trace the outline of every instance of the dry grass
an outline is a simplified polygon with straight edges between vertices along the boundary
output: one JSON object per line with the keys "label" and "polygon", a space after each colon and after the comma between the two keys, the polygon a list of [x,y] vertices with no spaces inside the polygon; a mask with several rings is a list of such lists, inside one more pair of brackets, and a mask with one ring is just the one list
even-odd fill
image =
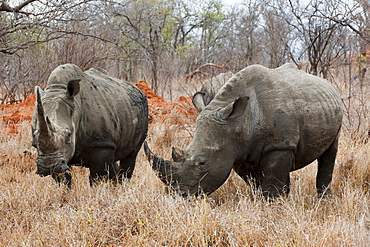
{"label": "dry grass", "polygon": [[[316,168],[314,164],[292,174],[292,186],[290,195],[269,204],[236,175],[232,174],[225,184],[209,197],[184,199],[176,196],[166,194],[164,187],[151,169],[142,152],[138,155],[137,166],[132,180],[119,186],[103,183],[95,187],[89,187],[87,170],[83,168],[73,168],[74,182],[72,191],[59,186],[50,177],[42,178],[34,174],[36,153],[31,146],[30,127],[26,122],[21,127],[20,135],[10,137],[4,134],[4,126],[0,126],[1,151],[0,156],[0,246],[368,246],[370,239],[370,143],[361,138],[354,139],[350,132],[344,130],[341,138],[337,164],[332,185],[333,195],[325,199],[316,197],[315,178]],[[191,139],[192,127],[178,126],[170,126],[165,123],[158,123],[150,126],[148,140],[154,152],[165,158],[170,158],[170,147],[174,145],[184,148]]]}

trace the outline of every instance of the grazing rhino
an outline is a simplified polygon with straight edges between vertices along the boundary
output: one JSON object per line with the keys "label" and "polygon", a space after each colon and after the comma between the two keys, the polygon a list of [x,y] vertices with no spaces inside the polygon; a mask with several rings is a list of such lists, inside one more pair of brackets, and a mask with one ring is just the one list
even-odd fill
{"label": "grazing rhino", "polygon": [[[102,178],[116,179],[121,182],[123,177],[131,178],[134,168],[137,154],[147,134],[148,124],[148,107],[146,97],[140,89],[129,83],[105,75],[94,69],[83,72],[80,68],[72,64],[66,64],[58,67],[50,74],[46,88],[43,92],[39,87],[35,87],[36,99],[36,106],[32,121],[32,132],[33,136],[32,145],[38,149],[37,168],[36,173],[42,176],[52,175],[55,180],[59,182],[63,180],[67,185],[71,185],[70,165],[81,165],[90,169],[90,183]],[[119,160],[119,165],[115,162]]]}
{"label": "grazing rhino", "polygon": [[222,185],[228,177],[232,169],[245,180],[252,178],[266,197],[274,197],[289,192],[290,172],[304,167],[317,159],[318,163],[316,186],[319,193],[323,193],[328,190],[332,177],[342,120],[342,104],[340,96],[335,88],[328,81],[295,69],[286,68],[268,69],[259,65],[252,65],[235,74],[220,90],[208,106],[197,106],[202,110],[197,118],[195,134],[185,151],[173,147],[172,154],[173,161],[167,161],[153,154],[145,141],[144,145],[145,153],[162,181],[173,188],[177,188],[182,195],[205,193],[210,194]]}
{"label": "grazing rhino", "polygon": [[[212,100],[215,96],[218,91],[233,75],[233,73],[229,71],[230,72],[222,73],[206,81],[202,86],[201,90],[194,95],[193,100],[193,104],[196,106],[200,106],[202,105],[207,106]],[[195,108],[199,111],[198,112],[202,111],[202,109]],[[200,100],[202,101],[200,102],[196,102]]]}

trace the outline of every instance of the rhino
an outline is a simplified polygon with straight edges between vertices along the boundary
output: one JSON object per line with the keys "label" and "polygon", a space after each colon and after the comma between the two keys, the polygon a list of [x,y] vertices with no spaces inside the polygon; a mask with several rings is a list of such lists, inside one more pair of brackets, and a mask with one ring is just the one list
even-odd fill
{"label": "rhino", "polygon": [[311,75],[299,70],[284,67],[275,69],[269,69],[259,65],[252,65],[235,74],[218,92],[213,100],[206,107],[200,100],[201,105],[196,106],[202,111],[197,115],[195,133],[188,147],[184,150],[172,147],[172,162],[154,155],[145,141],[144,150],[149,161],[161,180],[182,195],[188,195],[211,194],[225,182],[232,169],[245,181],[254,181],[254,185],[260,189],[265,197],[272,198],[289,193],[290,179],[290,172],[304,167],[317,159],[318,165],[316,183],[317,193],[322,194],[329,193],[338,145],[338,140],[343,114],[343,108],[341,98],[335,87],[324,79]]}
{"label": "rhino", "polygon": [[[209,104],[215,96],[218,91],[227,81],[229,79],[233,76],[233,73],[229,71],[230,72],[222,73],[204,82],[202,86],[200,91],[196,93],[193,97],[193,102],[194,106],[205,105],[205,106]],[[195,108],[200,112],[202,109]],[[196,102],[200,100],[202,102]]]}
{"label": "rhino", "polygon": [[37,168],[36,173],[42,176],[51,175],[58,182],[63,182],[70,187],[72,178],[70,171],[71,165],[80,165],[90,169],[90,184],[102,179],[110,179],[121,182],[124,178],[130,179],[133,173],[137,154],[147,134],[148,126],[148,105],[146,97],[140,89],[132,84],[103,74],[94,68],[84,72],[77,66],[73,64],[64,64],[51,71],[45,91],[41,91],[41,87],[35,86],[36,105],[32,120],[32,145],[39,151],[36,163]]}

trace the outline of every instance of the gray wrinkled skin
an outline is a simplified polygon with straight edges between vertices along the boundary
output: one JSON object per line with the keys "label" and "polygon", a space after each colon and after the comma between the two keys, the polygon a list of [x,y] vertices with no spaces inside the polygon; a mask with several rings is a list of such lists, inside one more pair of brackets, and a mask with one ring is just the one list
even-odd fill
{"label": "gray wrinkled skin", "polygon": [[204,82],[200,91],[196,93],[193,97],[193,103],[198,111],[199,112],[201,112],[204,108],[206,106],[212,101],[216,94],[219,90],[233,75],[233,73],[229,71],[230,72],[222,73]]}
{"label": "gray wrinkled skin", "polygon": [[328,192],[332,177],[342,119],[342,104],[340,96],[335,88],[326,80],[286,66],[275,69],[268,69],[259,65],[254,65],[246,68],[234,75],[220,90],[212,101],[200,113],[197,118],[195,136],[184,152],[173,147],[173,161],[166,161],[152,153],[145,142],[144,148],[146,155],[162,180],[183,195],[204,193],[210,194],[223,184],[233,168],[245,181],[252,178],[256,186],[261,188],[266,197],[273,197],[289,192],[289,173],[305,166],[318,159],[318,168],[316,186],[319,193]]}
{"label": "gray wrinkled skin", "polygon": [[[32,121],[33,146],[38,149],[37,168],[36,173],[42,176],[52,175],[58,181],[63,181],[70,186],[71,178],[69,170],[71,165],[81,165],[90,168],[90,182],[104,178],[115,179],[121,182],[124,177],[131,178],[134,168],[137,154],[146,136],[148,127],[148,109],[146,97],[140,89],[129,83],[105,75],[94,69],[83,72],[80,68],[72,64],[66,64],[58,67],[50,74],[46,88],[44,92],[38,87],[34,88],[37,96],[36,107]],[[120,160],[120,164],[115,162]]]}

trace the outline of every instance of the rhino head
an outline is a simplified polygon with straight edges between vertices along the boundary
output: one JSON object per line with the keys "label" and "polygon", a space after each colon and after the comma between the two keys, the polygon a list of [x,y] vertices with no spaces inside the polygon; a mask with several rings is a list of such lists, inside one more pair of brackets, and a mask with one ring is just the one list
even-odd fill
{"label": "rhino head", "polygon": [[164,183],[184,196],[190,195],[209,194],[213,192],[225,182],[229,175],[235,161],[241,159],[238,142],[240,138],[242,127],[240,123],[245,111],[249,97],[242,96],[237,98],[233,101],[222,107],[207,107],[202,110],[197,118],[196,129],[194,137],[188,147],[184,151],[174,147],[172,149],[172,157],[173,161],[168,161],[153,154],[146,142],[144,144],[144,150],[146,155],[154,170],[156,170],[159,177]]}
{"label": "rhino head", "polygon": [[57,176],[64,173],[69,170],[68,162],[72,159],[75,151],[76,128],[73,119],[75,113],[74,106],[74,98],[80,91],[79,79],[69,80],[67,85],[62,84],[48,85],[49,89],[44,92],[37,86],[35,87],[36,101],[36,108],[32,120],[32,144],[38,151],[38,157],[36,161],[37,168],[36,173],[42,176],[52,175],[58,181]]}

